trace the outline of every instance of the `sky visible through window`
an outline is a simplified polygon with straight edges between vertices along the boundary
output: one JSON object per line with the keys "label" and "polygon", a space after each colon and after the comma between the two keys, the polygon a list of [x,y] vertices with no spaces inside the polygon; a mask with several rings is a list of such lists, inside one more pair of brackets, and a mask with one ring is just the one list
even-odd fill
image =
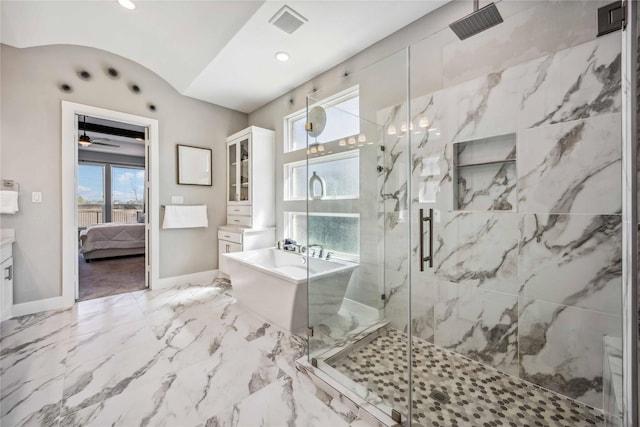
{"label": "sky visible through window", "polygon": [[80,200],[89,203],[104,203],[103,166],[88,165],[78,165],[78,195]]}
{"label": "sky visible through window", "polygon": [[[113,203],[122,203],[135,202],[142,203],[144,192],[144,170],[131,168],[119,167],[112,167],[112,199]],[[95,165],[78,165],[78,193],[79,199],[85,203],[104,203],[103,166]]]}
{"label": "sky visible through window", "polygon": [[114,204],[121,203],[130,203],[134,202],[137,204],[142,203],[144,192],[144,170],[131,168],[113,167],[112,170],[112,201]]}
{"label": "sky visible through window", "polygon": [[[309,138],[309,144],[335,141],[341,138],[359,134],[360,130],[359,107],[359,96],[355,96],[332,106],[325,107],[326,119],[326,126],[320,135],[316,138]],[[307,134],[305,130],[305,124],[307,119],[306,114],[296,119],[291,122],[291,132],[289,146],[289,151],[293,151],[307,147]]]}

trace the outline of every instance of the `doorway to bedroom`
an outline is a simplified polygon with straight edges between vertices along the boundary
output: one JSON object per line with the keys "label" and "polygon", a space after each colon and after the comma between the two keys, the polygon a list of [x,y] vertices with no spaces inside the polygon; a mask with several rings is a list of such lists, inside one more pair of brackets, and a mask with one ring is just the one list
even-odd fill
{"label": "doorway to bedroom", "polygon": [[147,202],[145,186],[147,173],[147,164],[145,143],[146,127],[86,115],[76,114],[78,138],[76,205],[76,214],[78,230],[78,301],[86,300],[146,289],[146,242]]}

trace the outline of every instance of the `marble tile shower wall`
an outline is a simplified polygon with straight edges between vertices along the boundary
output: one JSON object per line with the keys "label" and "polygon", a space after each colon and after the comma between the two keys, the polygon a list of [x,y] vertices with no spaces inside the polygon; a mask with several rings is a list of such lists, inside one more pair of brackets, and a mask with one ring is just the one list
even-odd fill
{"label": "marble tile shower wall", "polygon": [[[412,164],[404,164],[408,142],[406,136],[387,137],[384,164],[385,185],[381,188],[380,225],[385,231],[386,317],[396,329],[407,330],[407,262],[392,249],[406,243],[408,225],[402,207],[407,205],[406,169],[410,167],[412,180],[411,208],[414,220],[420,208],[434,208],[439,213],[434,226],[434,268],[419,273],[417,219],[412,232],[412,323],[414,335],[506,372],[599,408],[602,408],[603,336],[621,336],[621,191],[620,38],[613,34],[414,99],[410,108],[415,122],[427,116],[430,129],[412,137]],[[454,205],[453,147],[456,142],[497,136],[513,133],[516,143],[517,173],[507,173],[504,166],[476,169],[477,179],[466,181],[463,206]],[[380,111],[379,123],[391,124],[405,117],[406,104]]]}

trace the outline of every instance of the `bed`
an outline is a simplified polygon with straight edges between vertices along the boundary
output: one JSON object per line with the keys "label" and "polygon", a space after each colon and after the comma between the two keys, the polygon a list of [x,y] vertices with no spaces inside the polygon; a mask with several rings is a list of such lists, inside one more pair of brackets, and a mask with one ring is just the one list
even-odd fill
{"label": "bed", "polygon": [[90,226],[80,232],[80,252],[86,261],[102,258],[108,258],[129,255],[137,255],[145,253],[145,223],[104,223]]}

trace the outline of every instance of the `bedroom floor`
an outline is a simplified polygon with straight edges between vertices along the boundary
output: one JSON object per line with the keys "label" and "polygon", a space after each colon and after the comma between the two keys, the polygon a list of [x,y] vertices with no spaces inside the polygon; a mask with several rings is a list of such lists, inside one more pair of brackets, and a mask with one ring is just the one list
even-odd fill
{"label": "bedroom floor", "polygon": [[79,269],[79,301],[83,301],[108,296],[145,289],[144,271],[145,255],[130,256],[115,258],[93,260],[88,264],[80,254],[78,263]]}
{"label": "bedroom floor", "polygon": [[237,304],[227,280],[215,279],[211,284],[192,285],[155,291],[142,291],[77,303],[72,309],[40,313],[3,322],[0,329],[0,382],[2,386],[0,396],[1,426],[29,425],[58,426],[139,425],[172,426],[236,425],[365,427],[363,420],[356,420],[342,404],[316,388],[306,374],[295,369],[295,360],[305,353],[306,340],[285,333],[260,320]]}

